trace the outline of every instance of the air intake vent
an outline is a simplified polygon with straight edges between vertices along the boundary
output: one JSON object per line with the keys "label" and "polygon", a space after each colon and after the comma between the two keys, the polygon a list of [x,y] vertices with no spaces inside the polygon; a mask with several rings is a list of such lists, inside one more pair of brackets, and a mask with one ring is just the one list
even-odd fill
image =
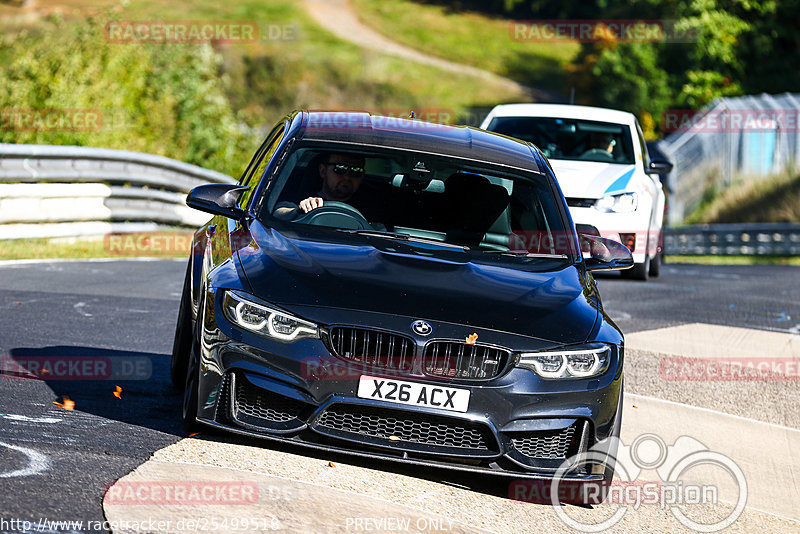
{"label": "air intake vent", "polygon": [[579,422],[577,422],[565,428],[557,430],[514,433],[511,437],[513,448],[521,454],[531,459],[544,459],[563,460],[577,453],[579,442],[582,434],[578,429]]}
{"label": "air intake vent", "polygon": [[339,404],[326,409],[315,425],[315,429],[323,431],[327,429],[341,433],[362,436],[368,441],[375,438],[399,442],[410,442],[434,447],[468,449],[484,452],[494,449],[495,440],[488,429],[484,425],[443,417],[399,410]]}
{"label": "air intake vent", "polygon": [[240,374],[233,374],[229,383],[233,389],[232,402],[230,413],[233,420],[243,426],[252,427],[259,427],[269,430],[284,430],[305,424],[298,418],[300,414],[307,405],[303,402],[274,393],[255,386]]}

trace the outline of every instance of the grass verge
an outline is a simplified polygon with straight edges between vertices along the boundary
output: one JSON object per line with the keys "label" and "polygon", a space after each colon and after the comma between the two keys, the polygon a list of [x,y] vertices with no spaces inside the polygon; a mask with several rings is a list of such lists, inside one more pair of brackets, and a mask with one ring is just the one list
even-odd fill
{"label": "grass verge", "polygon": [[[126,149],[164,155],[238,177],[268,129],[287,112],[300,108],[344,110],[360,109],[404,116],[412,109],[439,109],[452,111],[455,116],[468,116],[475,110],[522,98],[518,91],[472,76],[455,74],[366,49],[340,39],[316,25],[299,0],[216,2],[212,0],[139,1],[114,5],[86,0],[70,0],[70,9],[56,10],[51,1],[36,4],[26,17],[0,17],[0,63],[9,67],[0,71],[0,110],[93,110],[105,119],[101,126],[86,130],[36,127],[0,131],[2,142],[91,146]],[[133,39],[116,42],[105,33],[109,21],[172,21],[248,23],[259,27],[259,39],[211,43],[148,43]]]}
{"label": "grass verge", "polygon": [[712,187],[706,193],[706,198],[697,209],[686,218],[686,224],[743,223],[772,222],[779,223],[800,222],[800,174],[785,173],[769,179],[742,181],[725,190]]}
{"label": "grass verge", "polygon": [[[166,258],[183,258],[189,255],[193,233],[185,231],[165,232],[114,234],[89,238],[67,238],[0,240],[0,260],[37,259],[79,259],[149,257]],[[665,262],[672,264],[732,265],[781,265],[800,266],[800,257],[756,256],[712,256],[667,256]]]}
{"label": "grass verge", "polygon": [[87,238],[53,238],[0,240],[0,260],[39,259],[76,259],[144,257],[177,258],[188,257],[193,234],[189,232],[166,232],[159,232],[132,234],[112,234]]}
{"label": "grass verge", "polygon": [[689,256],[674,256],[668,255],[665,259],[665,263],[672,264],[689,264],[712,265],[779,265],[800,266],[800,257],[794,256],[713,256],[709,255]]}
{"label": "grass verge", "polygon": [[579,52],[580,46],[578,42],[533,42],[513,39],[512,20],[492,17],[481,14],[407,0],[352,0],[362,21],[386,36],[411,48],[455,62],[471,65],[515,80],[521,83],[563,94],[568,94],[567,77],[567,67]]}

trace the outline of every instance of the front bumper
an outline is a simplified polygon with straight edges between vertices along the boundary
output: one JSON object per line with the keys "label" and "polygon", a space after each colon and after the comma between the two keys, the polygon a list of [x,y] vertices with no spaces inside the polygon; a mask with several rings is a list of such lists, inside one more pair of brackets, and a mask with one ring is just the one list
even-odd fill
{"label": "front bumper", "polygon": [[[609,370],[601,376],[581,380],[545,381],[528,370],[514,367],[513,354],[494,378],[483,380],[444,380],[412,371],[400,374],[348,362],[334,355],[328,339],[305,339],[285,344],[239,330],[224,317],[211,291],[202,331],[200,347],[201,368],[198,401],[198,421],[236,433],[289,442],[320,449],[417,464],[442,466],[454,469],[508,474],[528,478],[549,478],[567,458],[584,451],[613,433],[621,401],[621,344],[616,346]],[[361,375],[380,376],[433,385],[469,389],[471,398],[466,413],[359,398],[356,393]],[[379,323],[385,331],[406,331],[414,318],[346,311],[348,322],[362,325]],[[537,350],[542,341],[504,333],[478,330],[479,338],[510,348]],[[437,335],[452,339],[463,334],[464,326],[441,323],[433,325]],[[569,475],[578,480],[600,480],[605,466],[595,466]],[[419,339],[420,346],[429,340]]]}

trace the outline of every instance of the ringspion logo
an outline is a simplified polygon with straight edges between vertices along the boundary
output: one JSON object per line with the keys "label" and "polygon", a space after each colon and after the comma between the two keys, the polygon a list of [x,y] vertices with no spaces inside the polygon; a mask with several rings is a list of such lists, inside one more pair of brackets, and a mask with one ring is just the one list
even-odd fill
{"label": "ringspion logo", "polygon": [[[656,434],[641,434],[628,446],[615,437],[600,441],[587,451],[566,459],[557,470],[551,482],[523,480],[514,481],[509,486],[509,498],[522,501],[551,504],[555,513],[563,523],[578,532],[603,532],[618,524],[630,509],[636,510],[642,506],[653,506],[670,512],[676,520],[689,529],[699,532],[716,532],[727,528],[742,515],[747,501],[748,487],[744,472],[731,458],[709,449],[701,442],[689,436],[679,436],[671,446]],[[590,482],[575,477],[574,473],[579,473],[612,463],[615,469],[614,479],[610,481],[601,480]],[[588,517],[574,514],[574,510],[564,504],[599,504],[604,502],[608,504],[603,517],[598,514]],[[644,472],[654,473],[658,478],[643,477]],[[694,510],[706,510],[700,517],[695,517]]]}

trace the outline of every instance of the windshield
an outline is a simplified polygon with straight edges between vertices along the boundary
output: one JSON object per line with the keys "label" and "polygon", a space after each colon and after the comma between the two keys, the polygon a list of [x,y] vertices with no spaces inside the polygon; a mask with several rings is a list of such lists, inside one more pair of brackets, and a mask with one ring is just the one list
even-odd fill
{"label": "windshield", "polygon": [[577,119],[521,117],[495,117],[487,129],[491,131],[528,141],[539,147],[545,156],[550,159],[574,160],[624,164],[634,164],[634,156],[630,130],[628,125]]}
{"label": "windshield", "polygon": [[261,217],[274,226],[297,231],[314,226],[335,229],[337,233],[391,239],[422,247],[466,251],[500,257],[532,258],[552,256],[557,259],[566,259],[571,255],[573,233],[565,230],[552,187],[546,176],[534,173],[513,174],[484,168],[452,159],[404,151],[325,150],[299,146],[290,154],[267,190]]}

